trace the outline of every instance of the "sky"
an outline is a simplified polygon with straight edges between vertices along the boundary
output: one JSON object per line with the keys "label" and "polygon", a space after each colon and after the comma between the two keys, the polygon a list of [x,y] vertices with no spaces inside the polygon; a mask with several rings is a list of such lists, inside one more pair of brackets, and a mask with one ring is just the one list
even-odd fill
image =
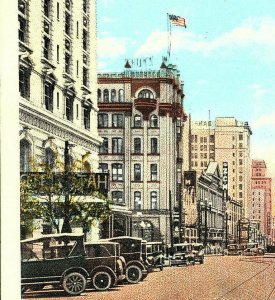
{"label": "sky", "polygon": [[208,120],[210,109],[210,117],[213,121],[216,117],[233,116],[240,121],[248,121],[253,133],[251,137],[251,159],[265,159],[268,169],[268,175],[275,179],[275,0],[130,0],[97,0],[98,72],[121,72],[125,63],[125,58],[136,58],[153,57],[154,66],[158,70],[163,56],[167,56],[168,41],[167,34],[167,13],[186,18],[187,28],[171,26],[171,52],[170,61],[178,66],[184,85],[185,96],[184,107],[187,114],[191,114],[192,120]]}

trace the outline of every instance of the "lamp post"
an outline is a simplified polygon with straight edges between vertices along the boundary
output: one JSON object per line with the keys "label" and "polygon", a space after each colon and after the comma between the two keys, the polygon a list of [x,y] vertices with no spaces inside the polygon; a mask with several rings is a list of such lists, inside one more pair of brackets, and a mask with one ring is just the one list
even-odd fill
{"label": "lamp post", "polygon": [[204,246],[206,249],[207,243],[207,236],[208,232],[207,227],[207,216],[208,206],[210,211],[211,211],[212,203],[210,200],[209,203],[206,197],[204,200],[201,200],[200,204],[203,209],[204,207]]}

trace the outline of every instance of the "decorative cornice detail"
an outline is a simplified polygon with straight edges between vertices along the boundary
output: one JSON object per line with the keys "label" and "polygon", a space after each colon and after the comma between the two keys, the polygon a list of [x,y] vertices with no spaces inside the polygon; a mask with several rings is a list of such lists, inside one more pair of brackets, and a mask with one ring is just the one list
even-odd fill
{"label": "decorative cornice detail", "polygon": [[[22,108],[20,108],[19,113],[19,118],[21,122],[31,125],[37,128],[55,136],[64,140],[68,140],[75,144],[91,150],[98,153],[99,151],[99,146],[88,138],[84,137],[82,133],[77,134],[77,132],[74,128],[74,133],[67,129],[61,127],[62,123],[58,124],[55,120],[48,120],[38,115],[33,114],[33,113]],[[64,123],[63,126],[67,126]]]}

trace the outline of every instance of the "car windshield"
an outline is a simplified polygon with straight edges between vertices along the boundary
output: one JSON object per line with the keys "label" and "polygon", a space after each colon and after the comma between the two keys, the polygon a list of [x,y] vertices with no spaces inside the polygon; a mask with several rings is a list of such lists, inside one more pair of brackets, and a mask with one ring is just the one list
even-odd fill
{"label": "car windshield", "polygon": [[110,253],[107,249],[105,245],[93,244],[88,244],[90,245],[85,245],[85,247],[86,253],[88,257],[107,257],[112,255]]}

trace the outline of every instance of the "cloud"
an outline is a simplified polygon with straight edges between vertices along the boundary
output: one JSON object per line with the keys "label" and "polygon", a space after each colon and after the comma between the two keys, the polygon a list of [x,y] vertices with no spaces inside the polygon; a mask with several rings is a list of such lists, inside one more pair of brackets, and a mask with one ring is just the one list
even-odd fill
{"label": "cloud", "polygon": [[269,94],[272,92],[270,89],[265,88],[258,84],[253,84],[249,86],[252,90],[254,99],[255,98],[260,97],[266,96],[264,95]]}
{"label": "cloud", "polygon": [[126,52],[126,42],[127,42],[125,38],[105,37],[107,38],[102,38],[98,39],[97,49],[97,53],[99,58],[111,59],[116,58],[125,54]]}
{"label": "cloud", "polygon": [[[223,34],[209,41],[206,41],[203,36],[181,29],[174,29],[172,32],[172,50],[178,52],[185,50],[192,52],[197,52],[208,55],[218,51],[227,49],[229,50],[233,50],[241,48],[248,48],[252,54],[267,60],[275,60],[275,19],[268,17],[263,18],[249,18],[242,22],[242,24],[231,31]],[[168,40],[167,32],[153,31],[149,36],[145,42],[137,51],[137,55],[151,54],[160,52],[168,46],[167,38]]]}
{"label": "cloud", "polygon": [[[272,127],[273,127],[275,131],[275,110],[264,115],[262,115],[257,119],[253,122],[253,128],[258,128],[266,126],[269,126],[269,130],[271,126]],[[275,151],[274,152],[275,154]]]}

